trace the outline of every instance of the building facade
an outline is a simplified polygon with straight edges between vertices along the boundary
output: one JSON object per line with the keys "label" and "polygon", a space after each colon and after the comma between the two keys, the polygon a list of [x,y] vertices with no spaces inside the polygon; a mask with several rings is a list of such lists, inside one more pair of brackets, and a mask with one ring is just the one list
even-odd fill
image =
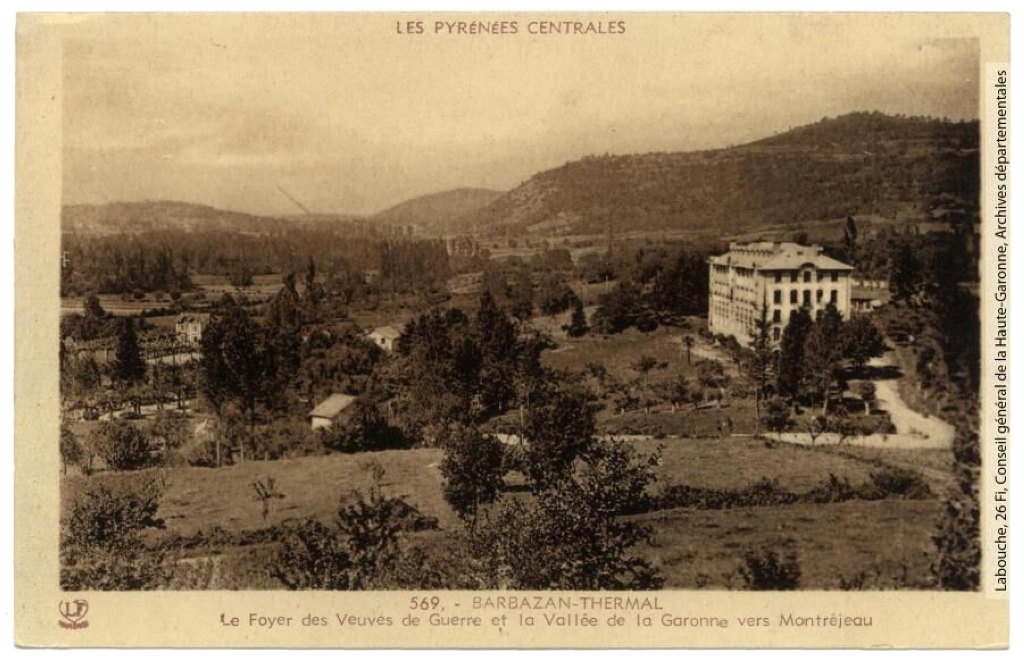
{"label": "building facade", "polygon": [[186,313],[181,315],[176,319],[175,330],[179,342],[189,345],[197,345],[201,342],[203,331],[209,321],[209,316],[205,314]]}
{"label": "building facade", "polygon": [[749,344],[762,307],[767,307],[773,341],[778,342],[791,314],[797,309],[806,309],[815,320],[831,302],[845,319],[850,313],[852,267],[825,255],[820,246],[780,242],[756,242],[747,244],[731,243],[728,253],[709,258],[709,297],[708,328],[711,333],[734,337],[743,345]]}
{"label": "building facade", "polygon": [[401,330],[394,326],[390,326],[379,327],[366,334],[368,338],[382,349],[388,352],[392,352],[395,348],[395,344],[402,334]]}

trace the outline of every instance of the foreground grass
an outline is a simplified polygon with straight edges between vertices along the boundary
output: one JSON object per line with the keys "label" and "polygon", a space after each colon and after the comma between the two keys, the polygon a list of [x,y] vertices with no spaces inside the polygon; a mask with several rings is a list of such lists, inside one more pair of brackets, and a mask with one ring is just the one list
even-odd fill
{"label": "foreground grass", "polygon": [[[709,510],[672,509],[637,516],[655,529],[653,541],[638,551],[662,567],[669,588],[728,587],[746,549],[762,545],[799,554],[804,575],[802,587],[836,588],[842,579],[852,583],[861,573],[900,577],[903,584],[916,585],[926,582],[933,547],[930,539],[942,510],[941,499],[914,501],[892,500]],[[157,479],[166,485],[158,516],[166,521],[166,529],[153,535],[154,540],[222,529],[235,535],[313,517],[327,523],[335,518],[340,500],[356,490],[366,490],[374,481],[375,468],[384,469],[382,490],[388,496],[400,496],[426,516],[438,519],[439,530],[411,534],[416,545],[444,546],[446,533],[462,526],[442,497],[439,449],[416,449],[250,462],[218,469],[185,467],[65,477],[62,494],[65,509],[81,494],[100,485],[133,489]],[[741,489],[763,478],[776,479],[782,488],[802,494],[832,474],[859,484],[884,465],[915,465],[912,454],[857,449],[848,454],[781,444],[770,445],[751,438],[699,439],[635,440],[636,451],[646,455],[662,445],[662,460],[652,492],[677,483],[704,488]],[[184,578],[176,588],[263,589],[278,586],[269,573],[277,544],[255,543],[248,545],[205,545],[173,555]],[[252,483],[271,476],[284,497],[274,501],[265,522]],[[924,476],[938,496],[948,479],[937,457],[928,456],[926,462],[935,467]]]}
{"label": "foreground grass", "polygon": [[884,500],[875,502],[857,501],[832,504],[796,504],[783,507],[742,508],[713,511],[678,509],[646,514],[637,520],[654,528],[654,539],[637,552],[659,565],[669,588],[742,588],[743,583],[737,572],[746,550],[764,546],[781,553],[796,552],[801,566],[801,589],[840,589],[843,582],[856,584],[860,575],[866,588],[929,587],[934,546],[931,539],[943,510],[940,500]]}

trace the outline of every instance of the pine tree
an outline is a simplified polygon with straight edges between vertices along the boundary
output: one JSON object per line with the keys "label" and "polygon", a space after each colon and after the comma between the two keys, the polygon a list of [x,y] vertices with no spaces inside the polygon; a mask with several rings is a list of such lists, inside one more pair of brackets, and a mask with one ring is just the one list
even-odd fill
{"label": "pine tree", "polygon": [[146,366],[143,360],[137,338],[133,319],[125,317],[119,326],[114,366],[115,376],[120,380],[127,383],[137,383],[144,380],[146,372]]}
{"label": "pine tree", "polygon": [[830,303],[819,321],[813,325],[807,337],[804,348],[803,377],[812,395],[820,395],[822,399],[822,415],[827,414],[832,387],[837,375],[842,355],[842,319],[836,308]]}
{"label": "pine tree", "polygon": [[909,303],[918,290],[921,281],[920,266],[909,240],[905,238],[898,238],[890,248],[889,282],[890,293],[896,302]]}
{"label": "pine tree", "polygon": [[812,325],[810,317],[804,309],[799,309],[792,312],[788,323],[783,332],[781,340],[777,383],[778,391],[791,399],[795,399],[799,396],[803,373],[804,350],[808,333]]}
{"label": "pine tree", "polygon": [[767,388],[773,377],[775,365],[775,353],[771,337],[771,323],[768,312],[767,301],[763,301],[760,314],[754,323],[754,328],[752,332],[752,342],[745,368],[755,387],[755,435],[760,432],[760,411],[761,403],[765,396]]}

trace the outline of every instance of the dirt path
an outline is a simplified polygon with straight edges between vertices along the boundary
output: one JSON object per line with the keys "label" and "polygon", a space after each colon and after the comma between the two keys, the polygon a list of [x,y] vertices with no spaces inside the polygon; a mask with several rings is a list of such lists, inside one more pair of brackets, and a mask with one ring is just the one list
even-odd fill
{"label": "dirt path", "polygon": [[[876,400],[879,408],[888,413],[898,435],[916,436],[927,439],[935,446],[951,447],[955,434],[954,427],[937,417],[927,416],[912,409],[900,396],[898,378],[873,380],[876,390]],[[872,359],[869,365],[882,368],[896,365],[891,353],[887,353],[881,357]]]}

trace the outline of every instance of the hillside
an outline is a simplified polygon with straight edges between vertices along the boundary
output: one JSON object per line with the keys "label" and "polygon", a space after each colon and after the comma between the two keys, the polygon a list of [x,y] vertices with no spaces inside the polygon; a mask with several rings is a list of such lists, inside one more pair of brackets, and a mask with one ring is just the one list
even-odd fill
{"label": "hillside", "polygon": [[655,153],[588,157],[536,175],[478,211],[465,214],[455,225],[461,230],[487,234],[536,232],[546,234],[601,233],[608,231],[645,230],[727,233],[771,225],[822,220],[854,214],[923,218],[936,207],[969,209],[976,218],[978,202],[978,123],[888,116],[877,113],[856,113],[822,121],[741,146],[697,152]]}
{"label": "hillside", "polygon": [[80,234],[101,235],[173,230],[182,231],[215,231],[265,233],[282,232],[293,223],[287,220],[223,210],[203,205],[174,201],[141,201],[137,202],[117,202],[98,205],[67,205],[62,209],[62,231]]}
{"label": "hillside", "polygon": [[495,201],[503,192],[479,188],[460,188],[412,198],[374,215],[370,219],[384,223],[403,226],[414,226],[419,234],[444,234],[450,231],[454,220],[475,212]]}
{"label": "hillside", "polygon": [[342,214],[324,214],[264,216],[219,209],[199,204],[174,201],[141,201],[137,202],[117,202],[98,205],[68,205],[62,209],[62,231],[68,233],[98,236],[125,233],[136,234],[146,232],[222,232],[267,235],[285,233],[297,228],[333,232],[341,232],[358,237],[388,236],[396,231],[390,224],[354,215]]}

